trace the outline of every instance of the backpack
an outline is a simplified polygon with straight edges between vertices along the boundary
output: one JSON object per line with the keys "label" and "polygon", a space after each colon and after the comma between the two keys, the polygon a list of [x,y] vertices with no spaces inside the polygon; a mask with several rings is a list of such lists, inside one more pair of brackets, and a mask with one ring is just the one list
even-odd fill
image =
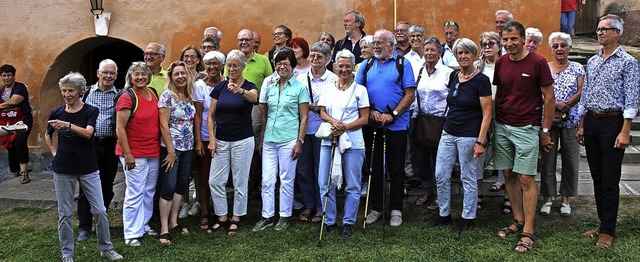
{"label": "backpack", "polygon": [[[402,81],[404,74],[404,60],[405,60],[404,56],[397,56],[396,63],[396,68],[399,74],[398,81],[400,83],[402,83]],[[363,70],[364,81],[362,85],[366,87],[367,79],[367,74],[368,72],[371,68],[373,64],[374,58],[370,58],[366,60],[366,65],[364,71]]]}
{"label": "backpack", "polygon": [[[114,99],[114,105],[115,105],[123,93],[128,93],[131,99],[132,104],[131,107],[131,112],[129,118],[130,121],[133,118],[138,106],[137,99],[138,101],[138,97],[137,95],[131,87],[126,87],[128,88],[124,88],[117,93]],[[117,112],[115,109],[110,119],[110,124],[112,128],[112,129],[115,133],[116,123],[116,116]],[[158,94],[155,88],[151,87],[152,86],[147,86],[147,87],[155,98],[158,99]]]}

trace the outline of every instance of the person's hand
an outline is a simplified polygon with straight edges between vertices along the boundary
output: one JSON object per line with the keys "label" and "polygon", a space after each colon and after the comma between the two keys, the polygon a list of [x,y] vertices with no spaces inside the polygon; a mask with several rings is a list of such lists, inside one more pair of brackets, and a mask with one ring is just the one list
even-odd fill
{"label": "person's hand", "polygon": [[296,142],[292,150],[292,151],[291,155],[293,160],[296,160],[301,155],[302,151],[302,143],[300,141],[296,141]]}
{"label": "person's hand", "polygon": [[583,127],[579,127],[576,133],[576,139],[579,144],[583,146],[584,146],[584,129]]}
{"label": "person's hand", "polygon": [[50,126],[56,130],[66,130],[69,128],[70,124],[70,122],[58,120],[49,120],[48,123]]}
{"label": "person's hand", "polygon": [[241,87],[234,83],[229,82],[227,86],[227,89],[233,93],[235,94],[239,94],[239,95],[243,93],[245,91]]}
{"label": "person's hand", "polygon": [[485,150],[483,146],[481,145],[475,144],[474,147],[474,152],[473,157],[477,159],[479,157],[483,154]]}
{"label": "person's hand", "polygon": [[169,172],[173,167],[177,159],[176,153],[174,152],[169,152],[165,158],[162,162],[162,166],[165,167],[165,172]]}
{"label": "person's hand", "polygon": [[626,149],[630,143],[630,136],[628,133],[624,133],[622,132],[616,137],[614,148],[622,149]]}
{"label": "person's hand", "polygon": [[213,139],[209,142],[208,146],[208,150],[210,150],[211,154],[212,159],[213,158],[217,152],[217,144],[215,139]]}
{"label": "person's hand", "polygon": [[204,147],[202,142],[195,142],[194,149],[197,155],[201,157],[204,155]]}
{"label": "person's hand", "polygon": [[371,110],[369,115],[370,121],[377,122],[375,123],[379,123],[380,112],[379,112],[375,110]]}
{"label": "person's hand", "polygon": [[124,154],[125,164],[125,165],[123,168],[126,170],[133,170],[135,167],[135,160],[134,156],[130,153],[128,154]]}
{"label": "person's hand", "polygon": [[570,108],[567,102],[562,101],[558,101],[554,103],[557,109],[563,112],[567,112]]}
{"label": "person's hand", "polygon": [[552,148],[553,142],[551,139],[550,133],[548,133],[540,132],[540,145],[543,149],[546,152],[550,152],[551,148]]}
{"label": "person's hand", "polygon": [[332,123],[332,133],[334,136],[338,136],[344,133],[347,129],[346,124],[340,121],[336,121]]}
{"label": "person's hand", "polygon": [[394,121],[393,115],[388,113],[383,113],[385,114],[381,114],[381,115],[379,123],[383,126],[390,123]]}

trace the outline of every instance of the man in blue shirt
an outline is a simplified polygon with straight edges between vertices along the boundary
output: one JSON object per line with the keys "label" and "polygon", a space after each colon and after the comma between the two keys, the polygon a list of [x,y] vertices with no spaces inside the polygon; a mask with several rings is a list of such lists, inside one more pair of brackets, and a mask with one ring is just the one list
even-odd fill
{"label": "man in blue shirt", "polygon": [[[365,60],[357,73],[356,82],[367,87],[371,107],[369,125],[362,128],[367,151],[367,158],[370,159],[372,153],[370,149],[373,143],[375,143],[374,162],[370,188],[370,198],[372,209],[365,220],[368,225],[374,223],[382,216],[383,204],[383,197],[384,171],[383,162],[385,162],[390,176],[390,196],[389,207],[391,211],[390,225],[396,227],[402,225],[402,206],[404,195],[404,166],[409,120],[409,107],[414,100],[416,85],[411,64],[403,58],[398,62],[399,57],[394,52],[395,37],[393,33],[387,30],[377,30],[373,37],[374,56],[372,65],[368,70]],[[382,161],[383,151],[385,151],[386,159]],[[373,135],[376,131],[375,142]],[[387,141],[382,141],[385,136]],[[403,70],[401,74],[398,70]],[[387,146],[383,148],[383,143]],[[371,163],[368,159],[366,163]]]}
{"label": "man in blue shirt", "polygon": [[638,61],[625,52],[618,42],[623,32],[623,20],[618,16],[609,14],[601,18],[596,30],[598,41],[603,47],[599,52],[588,61],[585,79],[585,85],[582,92],[578,110],[581,116],[580,125],[576,135],[578,142],[584,145],[586,149],[587,158],[593,182],[598,216],[600,223],[597,228],[585,232],[583,236],[588,238],[599,237],[595,248],[607,248],[611,245],[615,236],[619,201],[619,185],[621,174],[621,166],[625,149],[630,143],[630,131],[632,120],[637,115],[638,105]]}

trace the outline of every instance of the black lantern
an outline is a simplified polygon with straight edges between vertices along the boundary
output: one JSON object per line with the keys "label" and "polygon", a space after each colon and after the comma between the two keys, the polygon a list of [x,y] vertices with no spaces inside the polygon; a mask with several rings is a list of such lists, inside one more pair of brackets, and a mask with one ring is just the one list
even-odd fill
{"label": "black lantern", "polygon": [[96,16],[97,19],[101,13],[102,14],[104,10],[103,7],[103,0],[90,0],[91,6],[91,13],[95,14]]}

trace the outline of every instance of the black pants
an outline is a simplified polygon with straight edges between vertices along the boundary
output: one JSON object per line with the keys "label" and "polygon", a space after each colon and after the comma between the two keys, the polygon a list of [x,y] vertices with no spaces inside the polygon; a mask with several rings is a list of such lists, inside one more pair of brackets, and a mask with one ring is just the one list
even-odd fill
{"label": "black pants", "polygon": [[28,126],[28,130],[25,133],[17,134],[15,138],[12,143],[12,147],[7,149],[10,172],[17,173],[20,171],[20,164],[25,164],[29,162],[28,137],[32,129],[32,123],[26,122],[24,123]]}
{"label": "black pants", "polygon": [[619,204],[619,184],[621,176],[621,166],[625,149],[614,148],[615,141],[622,128],[624,120],[621,116],[610,118],[595,118],[587,114],[584,121],[584,141],[589,167],[593,181],[598,217],[600,221],[600,232],[608,235],[615,236],[616,227]]}
{"label": "black pants", "polygon": [[[94,138],[94,143],[98,161],[98,165],[102,190],[104,203],[107,210],[114,196],[113,185],[117,170],[118,162],[118,158],[115,154],[116,137],[102,138]],[[79,224],[79,230],[91,231],[92,225],[92,215],[89,203],[85,195],[81,186],[80,185],[77,209]]]}
{"label": "black pants", "polygon": [[[373,169],[370,188],[370,199],[372,210],[378,211],[382,211],[384,204],[382,200],[384,190],[385,180],[383,176],[383,164],[385,164],[388,171],[390,184],[389,203],[389,209],[402,211],[404,196],[404,179],[405,175],[404,168],[407,140],[407,130],[397,131],[384,130],[377,127],[376,132],[373,156]],[[371,156],[371,149],[373,141],[373,134],[374,128],[369,126],[364,126],[363,133],[366,150],[366,161],[370,164]],[[386,163],[383,163],[383,154],[386,154],[386,159]],[[386,136],[386,143],[383,139]],[[384,149],[386,144],[386,153]]]}

